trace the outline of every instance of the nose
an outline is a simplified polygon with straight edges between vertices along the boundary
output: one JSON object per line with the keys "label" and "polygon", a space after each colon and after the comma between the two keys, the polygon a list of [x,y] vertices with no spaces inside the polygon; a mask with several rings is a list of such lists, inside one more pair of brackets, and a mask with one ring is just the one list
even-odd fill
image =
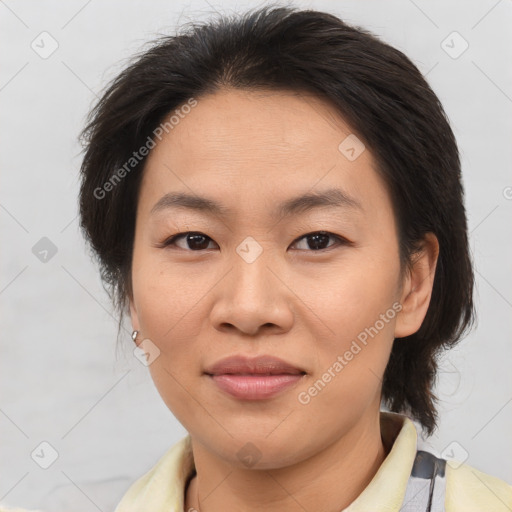
{"label": "nose", "polygon": [[215,328],[220,331],[227,332],[236,330],[247,335],[254,336],[265,333],[282,333],[290,330],[294,319],[292,300],[294,296],[290,289],[286,286],[286,271],[271,258],[270,251],[263,251],[255,258],[245,258],[237,254],[231,260],[232,264],[231,269],[223,279],[217,288],[214,305],[211,312],[211,319]]}

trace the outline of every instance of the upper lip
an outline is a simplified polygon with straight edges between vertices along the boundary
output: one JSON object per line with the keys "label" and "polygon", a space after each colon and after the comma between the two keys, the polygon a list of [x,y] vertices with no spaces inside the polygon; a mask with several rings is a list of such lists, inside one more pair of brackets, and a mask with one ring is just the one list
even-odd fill
{"label": "upper lip", "polygon": [[241,355],[236,355],[222,359],[210,366],[206,368],[205,373],[210,375],[231,374],[270,374],[274,375],[281,374],[306,374],[304,370],[294,365],[276,357],[265,355],[254,357],[249,357]]}

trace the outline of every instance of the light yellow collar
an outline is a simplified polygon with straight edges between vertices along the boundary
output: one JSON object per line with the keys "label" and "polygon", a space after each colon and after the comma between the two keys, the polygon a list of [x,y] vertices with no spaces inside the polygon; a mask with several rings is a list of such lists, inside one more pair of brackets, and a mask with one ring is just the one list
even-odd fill
{"label": "light yellow collar", "polygon": [[340,512],[366,512],[370,510],[377,512],[399,512],[403,502],[407,485],[413,466],[417,448],[417,433],[415,425],[407,416],[381,411],[380,416],[381,434],[387,444],[395,438],[392,448],[369,484],[353,503]]}
{"label": "light yellow collar", "polygon": [[[341,512],[364,512],[371,511],[399,512],[404,497],[407,484],[413,465],[417,447],[417,433],[415,425],[408,417],[399,414],[381,411],[380,416],[382,437],[387,445],[393,443],[391,450],[370,483],[352,504]],[[195,469],[193,458],[190,435],[187,435],[167,451],[152,469],[136,481],[129,489],[114,512],[138,512],[142,510],[150,510],[154,512],[183,512],[185,487],[187,481]]]}

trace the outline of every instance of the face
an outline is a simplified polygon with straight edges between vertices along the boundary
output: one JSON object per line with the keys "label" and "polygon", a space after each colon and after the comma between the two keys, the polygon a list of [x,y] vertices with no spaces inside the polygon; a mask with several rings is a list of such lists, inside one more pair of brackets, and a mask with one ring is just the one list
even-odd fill
{"label": "face", "polygon": [[[148,368],[164,402],[197,443],[226,461],[241,465],[240,449],[249,441],[258,449],[258,468],[277,468],[304,460],[356,429],[363,429],[378,417],[382,378],[395,336],[406,335],[406,322],[400,323],[404,285],[399,278],[398,240],[391,201],[369,150],[355,144],[350,127],[334,114],[332,108],[315,97],[283,92],[256,92],[226,90],[196,99],[198,103],[163,136],[147,159],[138,202],[132,273],[133,293],[130,304],[133,328],[140,331],[139,341],[148,339],[160,352]],[[205,371],[222,359],[232,355],[277,357],[303,372],[266,397],[233,396]],[[167,200],[154,209],[164,195],[182,193],[219,203],[219,212]],[[304,194],[315,194],[316,199],[291,202]],[[330,191],[329,199],[331,203],[318,197]]]}

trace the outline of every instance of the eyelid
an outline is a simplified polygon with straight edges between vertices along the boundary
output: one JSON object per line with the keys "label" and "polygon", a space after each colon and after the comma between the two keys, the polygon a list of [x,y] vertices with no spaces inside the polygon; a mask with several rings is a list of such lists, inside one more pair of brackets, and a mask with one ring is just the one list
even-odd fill
{"label": "eyelid", "polygon": [[316,231],[312,231],[304,234],[295,239],[292,245],[294,245],[299,241],[305,238],[316,234],[320,234],[328,236],[331,238],[335,239],[336,242],[324,249],[316,250],[303,250],[304,252],[313,253],[324,253],[342,245],[353,245],[353,242],[342,236],[325,230],[318,230]]}
{"label": "eyelid", "polygon": [[[154,244],[155,247],[164,249],[170,247],[171,243],[180,238],[190,234],[203,236],[213,242],[216,243],[212,238],[205,234],[201,232],[197,231],[186,231],[180,232],[175,234],[168,237],[163,241],[159,243]],[[194,251],[188,250],[188,252],[204,252],[205,250],[198,251]]]}
{"label": "eyelid", "polygon": [[[300,251],[312,253],[323,253],[341,245],[345,245],[354,246],[353,242],[342,236],[325,230],[318,230],[316,231],[312,231],[299,236],[293,241],[292,245],[294,245],[306,237],[318,234],[326,235],[336,240],[337,242],[323,249],[316,250],[300,250]],[[163,242],[155,244],[156,247],[161,248],[169,248],[177,239],[190,234],[200,235],[208,239],[218,245],[210,236],[198,231],[184,231],[172,235],[164,240]],[[204,249],[195,251],[186,249],[182,249],[187,252],[194,252],[199,253],[204,252],[209,249]]]}

